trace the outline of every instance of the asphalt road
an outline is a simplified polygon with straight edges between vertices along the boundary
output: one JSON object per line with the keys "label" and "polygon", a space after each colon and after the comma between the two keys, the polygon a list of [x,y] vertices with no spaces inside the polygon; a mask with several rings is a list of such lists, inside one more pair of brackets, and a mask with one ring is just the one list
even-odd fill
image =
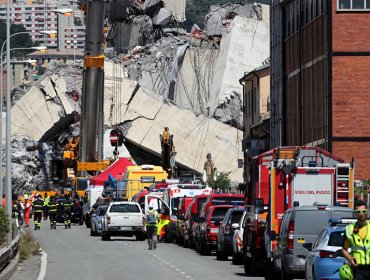
{"label": "asphalt road", "polygon": [[[100,237],[92,237],[89,230],[84,226],[73,225],[71,229],[66,229],[59,223],[56,230],[50,230],[48,222],[43,221],[40,231],[31,230],[34,236],[47,254],[47,265],[44,280],[73,279],[123,279],[127,280],[136,279],[160,280],[167,279],[207,280],[246,279],[264,279],[260,277],[246,277],[243,270],[243,266],[232,265],[230,257],[228,261],[217,261],[215,255],[209,256],[201,256],[193,250],[181,247],[175,244],[159,243],[157,250],[149,251],[146,241],[135,241],[136,238],[112,237],[112,241],[102,241]],[[30,276],[27,280],[33,280]]]}

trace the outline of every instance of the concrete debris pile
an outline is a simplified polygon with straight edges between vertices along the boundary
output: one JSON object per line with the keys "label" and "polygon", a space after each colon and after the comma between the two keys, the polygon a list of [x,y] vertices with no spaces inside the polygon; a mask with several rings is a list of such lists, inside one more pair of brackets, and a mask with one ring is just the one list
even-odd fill
{"label": "concrete debris pile", "polygon": [[185,21],[185,14],[186,0],[112,0],[110,3],[110,15],[109,20],[111,25],[108,33],[107,40],[112,46],[114,46],[117,52],[124,53],[138,45],[143,45],[152,42],[161,37],[161,34],[165,28],[180,30],[177,24]]}
{"label": "concrete debris pile", "polygon": [[[211,10],[206,18],[206,27],[203,32],[196,24],[190,34],[168,34],[154,42],[129,48],[128,53],[123,55],[118,58],[127,71],[127,78],[136,81],[143,87],[182,108],[189,109],[196,113],[214,117],[240,128],[242,127],[242,90],[238,79],[248,72],[260,66],[269,56],[269,6],[258,4],[225,4],[211,6]],[[124,33],[116,33],[117,39],[129,41],[130,36]],[[227,96],[233,96],[233,102],[229,103]],[[236,104],[240,100],[238,111]],[[234,116],[229,118],[231,110]]]}
{"label": "concrete debris pile", "polygon": [[[212,152],[218,171],[232,171],[230,178],[234,181],[242,181],[242,170],[237,168],[237,161],[242,153],[240,144],[242,123],[242,88],[238,81],[243,75],[259,66],[269,55],[269,7],[264,5],[213,5],[204,31],[195,25],[190,34],[174,32],[166,33],[162,32],[185,20],[185,0],[142,1],[136,0],[111,1],[111,28],[109,32],[110,41],[116,46],[115,51],[105,51],[108,58],[105,65],[105,88],[104,113],[106,130],[105,137],[105,146],[109,145],[109,130],[116,124],[129,124],[126,130],[127,141],[139,148],[159,157],[161,151],[158,136],[165,126],[169,126],[175,135],[177,153],[176,160],[179,164],[201,172],[207,153]],[[52,62],[40,80],[34,84],[26,94],[20,94],[12,109],[12,135],[16,140],[13,162],[15,166],[13,176],[19,176],[14,181],[16,188],[38,184],[47,177],[43,163],[45,150],[49,151],[50,146],[40,146],[39,142],[49,143],[55,149],[61,149],[71,135],[78,134],[82,75],[81,64],[65,65],[60,62]],[[35,151],[22,153],[27,141],[34,141]],[[105,148],[105,158],[112,156],[111,148]],[[5,120],[2,127],[5,136]],[[123,151],[119,154],[124,156],[128,151]],[[124,53],[116,55],[117,50]]]}
{"label": "concrete debris pile", "polygon": [[11,148],[12,166],[12,178],[13,192],[18,193],[29,192],[37,187],[45,185],[49,178],[49,162],[53,156],[53,151],[50,145],[45,143],[32,141],[25,137],[20,137],[12,140]]}

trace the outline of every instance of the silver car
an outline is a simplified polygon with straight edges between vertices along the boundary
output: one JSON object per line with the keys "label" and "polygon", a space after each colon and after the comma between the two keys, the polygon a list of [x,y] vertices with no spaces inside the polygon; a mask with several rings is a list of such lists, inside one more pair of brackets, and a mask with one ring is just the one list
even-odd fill
{"label": "silver car", "polygon": [[232,245],[233,249],[232,256],[232,263],[235,264],[242,264],[243,262],[243,236],[244,232],[245,222],[247,215],[245,210],[239,222],[240,223],[236,223],[232,224],[232,228],[234,229],[233,243]]}
{"label": "silver car", "polygon": [[93,236],[101,235],[102,233],[102,221],[103,217],[105,214],[109,204],[100,204],[96,209],[95,213],[91,214],[91,220],[90,235]]}

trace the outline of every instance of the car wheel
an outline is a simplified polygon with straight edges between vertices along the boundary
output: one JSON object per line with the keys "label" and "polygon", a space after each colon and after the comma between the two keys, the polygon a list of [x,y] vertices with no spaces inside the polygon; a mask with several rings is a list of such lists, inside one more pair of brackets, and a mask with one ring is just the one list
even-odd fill
{"label": "car wheel", "polygon": [[232,260],[233,265],[237,265],[241,264],[240,256],[238,255],[234,252],[233,251]]}
{"label": "car wheel", "polygon": [[90,230],[90,234],[91,236],[95,236],[95,232],[93,230],[91,226]]}
{"label": "car wheel", "polygon": [[286,273],[285,268],[284,270],[284,266],[282,266],[281,275],[281,280],[293,280],[293,277]]}
{"label": "car wheel", "polygon": [[102,233],[102,240],[107,241],[111,240],[110,239],[110,236],[108,232],[104,231]]}
{"label": "car wheel", "polygon": [[249,258],[245,256],[244,263],[244,268],[245,274],[249,275],[250,276],[255,275],[256,270],[255,263],[253,260],[254,259]]}
{"label": "car wheel", "polygon": [[90,228],[91,226],[91,220],[89,216],[87,214],[86,217],[85,223],[87,228]]}

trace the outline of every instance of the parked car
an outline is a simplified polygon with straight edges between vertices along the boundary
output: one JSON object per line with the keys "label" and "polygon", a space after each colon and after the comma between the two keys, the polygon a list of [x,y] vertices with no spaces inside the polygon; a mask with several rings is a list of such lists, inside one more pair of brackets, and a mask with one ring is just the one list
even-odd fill
{"label": "parked car", "polygon": [[288,209],[283,215],[279,233],[278,242],[273,254],[273,259],[275,268],[279,274],[284,279],[288,279],[304,277],[305,273],[305,259],[309,252],[306,244],[314,242],[322,230],[328,226],[330,218],[353,218],[353,209],[345,207],[341,207],[320,205],[313,206],[299,206]]}
{"label": "parked car", "polygon": [[108,207],[102,221],[102,240],[110,240],[111,236],[136,236],[136,240],[144,240],[144,230],[145,220],[144,215],[141,208],[139,204],[135,202],[122,201],[120,202],[111,202]]}
{"label": "parked car", "polygon": [[176,242],[179,244],[183,244],[184,242],[184,229],[185,225],[184,221],[185,217],[185,213],[192,201],[192,197],[184,197],[179,199],[179,206],[177,212],[176,234]]}
{"label": "parked car", "polygon": [[339,253],[344,243],[345,237],[345,227],[348,222],[352,223],[356,221],[348,219],[345,225],[341,220],[337,221],[332,225],[321,232],[315,242],[313,243],[311,252],[306,256],[305,271],[305,279],[309,280],[320,279],[340,279],[339,274],[339,269],[344,263],[346,259]]}
{"label": "parked car", "polygon": [[91,214],[91,220],[90,235],[93,236],[100,235],[102,232],[102,223],[103,217],[105,214],[109,204],[102,204],[98,206],[95,212],[96,213]]}
{"label": "parked car", "polygon": [[202,231],[201,227],[209,208],[215,205],[221,205],[240,206],[244,206],[245,204],[244,195],[240,194],[233,194],[223,193],[221,194],[210,194],[202,205],[199,214],[198,222],[195,223],[193,232],[195,247],[198,252],[200,252],[200,239],[201,231]]}
{"label": "parked car", "polygon": [[216,255],[218,260],[227,260],[228,256],[232,256],[232,246],[234,231],[235,229],[231,226],[236,223],[238,224],[244,212],[244,208],[233,207],[227,211],[225,216],[220,227],[220,229],[217,235],[217,240]]}
{"label": "parked car", "polygon": [[231,225],[234,230],[234,232],[232,244],[232,263],[235,264],[242,264],[243,262],[243,240],[244,228],[246,220],[247,214],[246,216],[247,211],[244,211],[239,223],[235,223]]}
{"label": "parked car", "polygon": [[206,255],[210,254],[212,250],[216,248],[217,235],[220,227],[228,209],[232,208],[232,205],[215,205],[210,207],[209,207],[205,218],[201,218],[200,222],[202,222],[200,227],[199,240],[199,253],[202,255]]}
{"label": "parked car", "polygon": [[207,199],[208,195],[198,195],[192,198],[194,199],[192,200],[190,213],[188,213],[189,217],[186,219],[185,228],[184,238],[187,242],[186,246],[190,248],[194,248],[195,242],[196,230],[198,226],[199,222],[199,216],[202,206],[205,202]]}

